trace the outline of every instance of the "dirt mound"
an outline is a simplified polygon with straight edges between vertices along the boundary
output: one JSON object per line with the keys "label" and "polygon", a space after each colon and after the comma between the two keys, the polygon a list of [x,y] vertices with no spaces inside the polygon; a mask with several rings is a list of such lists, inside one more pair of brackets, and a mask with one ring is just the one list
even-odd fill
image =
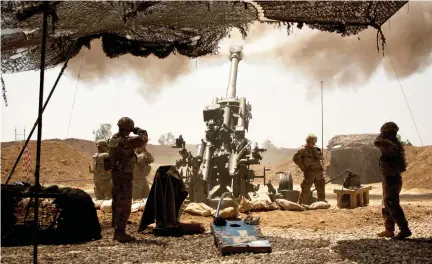
{"label": "dirt mound", "polygon": [[89,154],[92,155],[97,151],[96,145],[94,141],[71,138],[70,138],[62,140],[60,139],[45,140],[48,141],[62,142],[72,147]]}
{"label": "dirt mound", "polygon": [[[56,183],[56,181],[64,181],[64,184],[71,185],[66,181],[77,180],[83,181],[88,184],[92,183],[92,177],[89,172],[88,167],[91,161],[91,155],[88,154],[58,140],[43,140],[41,148],[41,170],[40,179],[41,183],[46,184]],[[17,158],[22,146],[19,142],[8,147],[2,148],[1,155],[1,174],[2,182],[5,181]],[[22,181],[34,182],[34,173],[36,154],[36,141],[29,141],[30,153],[30,158],[31,164],[29,177],[25,173],[23,167],[23,157],[20,161],[11,179],[11,182]]]}
{"label": "dirt mound", "polygon": [[375,140],[377,136],[377,134],[352,134],[348,135],[339,135],[335,136],[330,139],[328,144],[327,149],[331,150],[342,147],[345,148],[355,148],[367,145],[368,146],[373,146]]}
{"label": "dirt mound", "polygon": [[432,146],[416,147],[410,146],[405,147],[407,163],[407,172],[403,173],[404,187],[406,189],[427,189],[432,190]]}
{"label": "dirt mound", "polygon": [[[42,140],[41,173],[41,183],[46,184],[52,183],[83,188],[91,188],[92,184],[92,176],[88,171],[88,167],[91,161],[91,156],[97,151],[96,146],[94,141],[71,138],[63,140],[57,139]],[[147,147],[148,151],[155,157],[155,164],[152,164],[152,171],[149,177],[150,182],[152,180],[154,173],[160,165],[175,164],[175,161],[180,158],[179,150],[170,146],[153,145],[149,144]],[[1,161],[2,181],[5,181],[22,147],[24,142],[2,142]],[[24,173],[22,159],[12,177],[11,182],[18,181],[23,181],[34,182],[34,173],[36,149],[36,141],[30,141],[31,163],[32,161],[29,177]],[[195,152],[195,145],[187,145],[186,148],[190,151]]]}

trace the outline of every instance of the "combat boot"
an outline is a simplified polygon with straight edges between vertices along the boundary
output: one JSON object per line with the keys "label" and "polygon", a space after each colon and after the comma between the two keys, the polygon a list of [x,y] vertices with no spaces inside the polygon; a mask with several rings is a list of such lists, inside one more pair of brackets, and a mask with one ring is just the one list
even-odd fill
{"label": "combat boot", "polygon": [[412,233],[409,228],[405,228],[401,230],[400,231],[396,236],[392,237],[393,239],[402,240],[412,235]]}
{"label": "combat boot", "polygon": [[125,232],[116,231],[114,234],[114,240],[115,240],[121,243],[130,242],[135,241],[136,239],[136,238],[130,235],[125,233]]}
{"label": "combat boot", "polygon": [[391,231],[385,230],[387,231],[383,231],[379,233],[377,233],[378,238],[379,237],[383,237],[390,238],[394,237],[394,233],[395,232]]}

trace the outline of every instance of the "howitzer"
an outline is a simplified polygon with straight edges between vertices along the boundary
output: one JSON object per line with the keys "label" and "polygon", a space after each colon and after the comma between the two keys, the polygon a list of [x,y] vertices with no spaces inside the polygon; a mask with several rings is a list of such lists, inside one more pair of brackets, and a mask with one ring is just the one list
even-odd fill
{"label": "howitzer", "polygon": [[[189,171],[191,187],[189,185],[189,192],[191,200],[197,202],[205,202],[209,199],[220,197],[224,192],[231,192],[235,198],[242,196],[248,197],[248,193],[256,190],[252,183],[255,178],[263,178],[266,176],[256,176],[250,165],[259,164],[262,159],[261,153],[266,151],[266,149],[258,148],[257,143],[252,148],[252,142],[245,137],[246,132],[249,127],[249,121],[252,117],[251,112],[251,106],[244,97],[236,98],[236,83],[237,79],[238,65],[242,57],[242,48],[237,46],[231,46],[230,51],[231,66],[228,86],[225,98],[214,98],[212,104],[205,107],[203,111],[203,118],[206,125],[205,135],[201,142],[197,147],[195,156],[189,157],[183,154],[185,150],[184,146],[179,152],[183,158],[177,161],[178,165],[187,165],[185,171]],[[178,139],[175,147],[180,148],[180,139]],[[186,162],[190,159],[190,163]]]}

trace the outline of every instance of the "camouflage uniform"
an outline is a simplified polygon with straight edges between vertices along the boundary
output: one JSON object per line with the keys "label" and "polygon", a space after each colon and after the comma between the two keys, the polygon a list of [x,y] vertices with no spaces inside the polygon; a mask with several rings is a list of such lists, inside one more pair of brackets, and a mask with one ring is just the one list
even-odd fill
{"label": "camouflage uniform", "polygon": [[99,140],[96,145],[99,151],[92,156],[92,163],[89,168],[89,171],[94,174],[93,179],[95,187],[94,188],[94,192],[96,199],[101,200],[107,200],[111,199],[112,195],[112,191],[111,174],[107,169],[106,171],[104,166],[105,160],[108,156],[108,143],[104,140]]}
{"label": "camouflage uniform", "polygon": [[[134,122],[130,118],[124,117],[118,120],[119,132],[113,135],[109,142],[109,161],[107,164],[112,170],[113,189],[112,196],[112,224],[115,229],[114,239],[123,242],[134,240],[135,239],[125,233],[126,224],[131,212],[132,192],[132,185],[134,166],[136,159],[134,150],[139,147],[146,145],[148,140],[147,133],[146,131],[136,127],[134,127]],[[133,132],[139,136],[129,137],[130,132]]]}
{"label": "camouflage uniform", "polygon": [[401,232],[393,238],[402,239],[411,235],[411,232],[408,227],[408,223],[405,217],[403,210],[400,205],[399,195],[402,188],[402,180],[401,173],[406,170],[406,166],[405,153],[403,147],[397,138],[397,133],[399,129],[394,122],[386,122],[381,128],[381,132],[373,144],[380,149],[382,154],[380,160],[380,168],[383,174],[383,203],[382,214],[384,219],[385,231],[378,234],[379,236],[386,237],[394,237],[395,224],[397,224]]}
{"label": "camouflage uniform", "polygon": [[154,157],[147,151],[145,147],[141,147],[136,149],[136,162],[134,167],[133,180],[133,199],[142,199],[148,197],[150,191],[149,186],[147,180],[147,176],[150,174],[151,168],[150,164],[154,162]]}
{"label": "camouflage uniform", "polygon": [[304,175],[304,178],[301,184],[301,191],[298,203],[301,204],[307,204],[309,197],[310,190],[313,184],[314,184],[317,191],[318,199],[320,201],[325,201],[325,181],[323,173],[323,168],[321,162],[323,159],[323,155],[320,149],[314,146],[309,146],[308,144],[314,145],[318,139],[313,135],[309,135],[306,139],[307,145],[302,146],[293,157],[293,161],[302,171]]}

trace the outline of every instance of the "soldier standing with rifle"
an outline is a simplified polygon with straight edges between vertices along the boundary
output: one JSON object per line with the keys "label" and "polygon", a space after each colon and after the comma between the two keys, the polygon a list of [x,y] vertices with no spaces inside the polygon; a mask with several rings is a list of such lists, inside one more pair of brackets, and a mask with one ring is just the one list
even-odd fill
{"label": "soldier standing with rifle", "polygon": [[150,189],[149,190],[149,185],[147,181],[147,177],[151,170],[150,164],[154,162],[154,157],[147,151],[145,146],[136,149],[136,161],[134,170],[133,181],[133,194],[132,196],[134,200],[146,198],[148,197]]}
{"label": "soldier standing with rifle", "polygon": [[[379,148],[382,154],[380,160],[380,168],[383,174],[383,202],[384,206],[382,210],[382,214],[384,219],[385,231],[376,234],[381,237],[391,237],[395,239],[403,239],[410,236],[412,234],[410,230],[402,208],[401,209],[399,196],[402,186],[402,180],[401,173],[406,170],[406,164],[404,148],[397,138],[398,126],[393,122],[387,122],[380,129],[380,134],[376,139],[374,143],[375,147]],[[394,233],[396,223],[401,231],[395,236]]]}
{"label": "soldier standing with rifle", "polygon": [[312,186],[314,184],[317,191],[318,201],[325,201],[325,181],[323,173],[323,168],[321,162],[323,159],[323,154],[320,148],[316,147],[317,138],[314,134],[309,134],[306,139],[306,143],[293,157],[293,161],[302,171],[304,175],[304,178],[301,184],[301,191],[298,203],[301,204],[307,204],[309,196],[310,189]]}
{"label": "soldier standing with rifle", "polygon": [[[123,117],[118,122],[119,132],[113,135],[109,142],[109,155],[107,165],[112,171],[113,188],[112,195],[112,225],[115,229],[114,236],[114,240],[121,242],[128,242],[136,239],[126,233],[126,224],[131,212],[132,194],[132,186],[135,158],[135,149],[146,145],[148,141],[147,131],[134,126],[134,121],[127,117]],[[131,137],[128,135],[132,132],[138,135]]]}
{"label": "soldier standing with rifle", "polygon": [[94,188],[94,192],[96,199],[101,200],[110,200],[112,196],[112,190],[111,175],[110,171],[105,169],[105,161],[108,157],[108,145],[106,140],[100,140],[96,142],[97,149],[97,153],[94,154],[92,158],[92,163],[89,168],[90,173],[93,173],[94,176],[93,179],[95,187]]}

